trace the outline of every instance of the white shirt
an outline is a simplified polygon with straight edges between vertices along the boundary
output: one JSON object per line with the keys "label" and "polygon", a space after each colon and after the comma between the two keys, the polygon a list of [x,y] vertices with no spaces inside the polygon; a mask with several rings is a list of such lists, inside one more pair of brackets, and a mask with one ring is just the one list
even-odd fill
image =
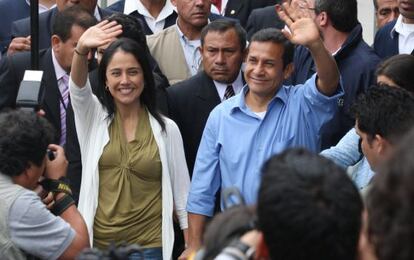
{"label": "white shirt", "polygon": [[201,45],[201,41],[200,39],[194,40],[189,40],[183,33],[183,32],[179,29],[178,22],[176,27],[179,35],[181,45],[182,45],[183,50],[187,65],[190,71],[192,76],[194,76],[198,71],[202,58],[199,48]]}
{"label": "white shirt", "polygon": [[[47,6],[43,5],[40,2],[38,5],[39,14],[49,10],[55,7],[56,5],[57,4],[52,5],[49,9]],[[26,2],[30,7],[30,0],[26,0]]]}
{"label": "white shirt", "polygon": [[[241,74],[242,72],[240,71],[235,81],[232,83],[231,84],[235,93],[236,96],[242,89],[244,85],[243,82]],[[224,101],[224,97],[227,86],[230,85],[230,84],[221,83],[213,80],[214,83],[219,96],[221,101]]]}
{"label": "white shirt", "polygon": [[211,4],[211,13],[212,13],[224,16],[226,9],[226,5],[227,7],[228,0],[221,0],[222,4],[221,2],[221,11],[218,10],[218,9],[215,5]]}
{"label": "white shirt", "polygon": [[170,1],[171,0],[166,0],[165,4],[163,8],[159,14],[158,17],[153,17],[148,10],[141,2],[140,0],[125,0],[124,10],[124,14],[128,14],[128,15],[136,11],[140,14],[143,15],[146,22],[148,26],[154,34],[164,29],[165,24],[165,20],[174,12],[174,8]]}
{"label": "white shirt", "polygon": [[411,53],[414,49],[414,24],[408,24],[403,22],[402,20],[402,16],[401,14],[398,18],[396,23],[394,27],[391,31],[391,37],[394,37],[394,31],[398,33],[399,53],[400,54],[411,54]]}

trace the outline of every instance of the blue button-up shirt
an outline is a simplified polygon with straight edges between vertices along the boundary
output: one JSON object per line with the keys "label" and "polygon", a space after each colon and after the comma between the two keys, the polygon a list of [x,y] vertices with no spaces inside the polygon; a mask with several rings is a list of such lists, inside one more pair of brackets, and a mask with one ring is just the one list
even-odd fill
{"label": "blue button-up shirt", "polygon": [[215,194],[219,188],[235,187],[239,189],[247,204],[256,204],[257,192],[261,177],[261,168],[263,163],[273,155],[281,152],[290,147],[304,147],[317,152],[320,148],[320,128],[335,115],[338,98],[344,94],[341,88],[337,94],[331,97],[324,96],[316,88],[316,74],[303,85],[291,86],[282,86],[268,106],[266,116],[262,119],[250,110],[245,103],[245,97],[249,86],[245,86],[242,92],[217,106],[211,113],[205,127],[197,155],[187,207],[188,212],[209,216],[213,214],[215,198]]}

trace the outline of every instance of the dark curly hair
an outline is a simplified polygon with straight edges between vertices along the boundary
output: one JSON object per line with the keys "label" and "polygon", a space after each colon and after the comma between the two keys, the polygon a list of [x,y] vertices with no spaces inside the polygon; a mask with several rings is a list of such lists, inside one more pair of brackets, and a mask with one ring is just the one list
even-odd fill
{"label": "dark curly hair", "polygon": [[0,172],[8,176],[17,176],[23,173],[23,171],[29,167],[29,163],[33,163],[37,166],[41,166],[46,154],[47,147],[54,139],[54,130],[51,124],[44,118],[38,116],[33,112],[26,112],[18,110],[9,110],[0,113]]}
{"label": "dark curly hair", "polygon": [[372,186],[367,195],[366,202],[368,213],[368,236],[371,243],[373,244],[376,255],[379,260],[402,260],[413,259],[414,253],[414,184],[414,128],[406,137],[402,139],[400,144],[384,166],[376,174]]}

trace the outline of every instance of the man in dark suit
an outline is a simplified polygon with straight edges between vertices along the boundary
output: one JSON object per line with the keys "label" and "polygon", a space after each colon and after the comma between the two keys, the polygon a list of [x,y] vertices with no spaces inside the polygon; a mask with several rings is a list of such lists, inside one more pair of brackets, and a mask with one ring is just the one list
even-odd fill
{"label": "man in dark suit", "polygon": [[254,9],[266,7],[267,6],[276,4],[277,0],[230,0],[226,1],[220,0],[212,0],[212,4],[217,8],[218,13],[222,14],[223,16],[233,18],[239,20],[244,29],[251,13]]}
{"label": "man in dark suit", "polygon": [[246,40],[245,30],[235,21],[222,19],[214,21],[207,25],[203,30],[201,34],[201,45],[202,61],[204,70],[192,77],[168,88],[167,92],[170,116],[177,124],[181,132],[183,139],[187,163],[191,175],[193,169],[197,151],[208,116],[215,106],[235,94],[241,91],[244,83],[240,69],[245,54]]}
{"label": "man in dark suit", "polygon": [[275,5],[269,6],[263,8],[259,8],[252,11],[248,19],[246,27],[248,41],[252,36],[253,34],[262,29],[269,28],[273,28],[282,29],[285,25],[283,21],[279,17],[275,9]]}
{"label": "man in dark suit", "polygon": [[[45,112],[45,116],[48,120],[55,127],[56,133],[55,143],[65,146],[65,151],[69,164],[67,177],[71,179],[81,175],[81,167],[79,147],[74,123],[73,112],[68,98],[65,99],[65,91],[68,86],[67,80],[76,43],[84,31],[89,27],[96,24],[96,19],[83,9],[77,6],[65,9],[57,15],[52,29],[51,48],[40,51],[40,55],[39,64],[43,74],[41,85],[43,89],[44,97],[41,107]],[[1,61],[0,70],[0,109],[16,106],[16,99],[20,83],[23,78],[25,70],[29,69],[31,56],[29,52],[21,52],[6,58]],[[73,183],[74,199],[77,201],[80,183]],[[66,128],[61,126],[66,124]]]}
{"label": "man in dark suit", "polygon": [[385,59],[391,56],[399,54],[414,54],[414,33],[412,27],[414,23],[414,0],[405,0],[407,1],[398,0],[400,14],[397,20],[388,23],[379,30],[376,34],[374,42],[374,49],[381,59]]}
{"label": "man in dark suit", "polygon": [[[83,8],[87,10],[91,14],[95,16],[98,21],[105,17],[110,15],[111,13],[107,11],[100,9],[97,5],[97,0],[81,0],[75,3],[71,1],[65,0],[56,0],[56,7],[50,10],[39,15],[39,49],[44,49],[50,47],[50,40],[52,33],[52,28],[57,13],[62,11],[66,8],[74,5],[78,5]],[[9,46],[7,53],[9,55],[19,51],[26,51],[30,50],[30,39],[26,36],[30,36],[30,17],[13,22],[12,27],[12,31],[11,33],[12,41]]]}
{"label": "man in dark suit", "polygon": [[[143,30],[146,35],[150,35],[158,32],[175,24],[178,16],[169,0],[160,1],[142,0],[120,0],[109,6],[106,10],[113,12],[118,12],[133,16],[137,18],[141,22]],[[150,24],[146,22],[150,20]]]}

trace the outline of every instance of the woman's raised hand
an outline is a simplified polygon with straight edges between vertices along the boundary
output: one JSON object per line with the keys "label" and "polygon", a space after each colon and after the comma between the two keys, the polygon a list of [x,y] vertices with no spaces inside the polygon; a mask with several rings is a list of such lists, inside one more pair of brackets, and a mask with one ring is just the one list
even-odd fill
{"label": "woman's raised hand", "polygon": [[91,27],[84,32],[80,38],[76,47],[78,52],[83,53],[88,53],[90,49],[95,48],[99,46],[104,45],[112,41],[116,37],[122,33],[122,26],[116,23],[115,21],[109,22],[105,20],[96,25]]}

